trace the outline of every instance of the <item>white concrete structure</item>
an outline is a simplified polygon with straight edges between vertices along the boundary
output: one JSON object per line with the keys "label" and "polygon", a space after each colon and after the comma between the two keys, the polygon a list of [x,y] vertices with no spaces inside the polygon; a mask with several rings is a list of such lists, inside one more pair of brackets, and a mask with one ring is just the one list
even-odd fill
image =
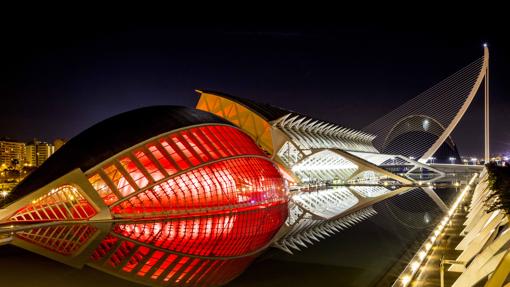
{"label": "white concrete structure", "polygon": [[[487,213],[484,207],[484,203],[489,193],[487,186],[487,172],[484,170],[480,177],[480,182],[474,191],[470,207],[470,211],[464,224],[465,228],[462,232],[465,236],[455,249],[463,251],[456,260],[463,264],[455,264],[450,267],[449,271],[462,273],[453,286],[456,287],[462,287],[473,286],[479,282],[489,279],[485,286],[503,286],[496,281],[506,278],[510,270],[507,265],[510,258],[510,235],[508,223],[508,216],[500,210],[497,210]],[[493,276],[498,269],[502,271],[498,276]]]}

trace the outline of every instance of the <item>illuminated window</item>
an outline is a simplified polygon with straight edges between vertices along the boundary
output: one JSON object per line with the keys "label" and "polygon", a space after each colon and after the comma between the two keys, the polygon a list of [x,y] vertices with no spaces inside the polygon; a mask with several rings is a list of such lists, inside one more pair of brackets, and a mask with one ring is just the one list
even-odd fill
{"label": "illuminated window", "polygon": [[118,197],[114,194],[110,188],[101,177],[99,174],[95,174],[89,178],[89,182],[91,183],[93,187],[98,193],[101,198],[102,198],[106,205],[110,205],[115,202],[118,201]]}
{"label": "illuminated window", "polygon": [[123,174],[119,171],[115,165],[111,165],[104,168],[104,173],[108,176],[122,196],[126,196],[134,192],[135,191],[134,187],[130,185],[130,184]]}
{"label": "illuminated window", "polygon": [[164,178],[164,176],[155,163],[142,151],[138,151],[134,153],[137,159],[140,163],[147,171],[150,175],[155,181],[158,181]]}
{"label": "illuminated window", "polygon": [[190,214],[207,212],[211,208],[215,210],[230,210],[234,208],[257,208],[256,205],[269,205],[275,202],[285,202],[285,187],[280,174],[268,159],[260,158],[264,153],[251,138],[236,128],[222,125],[191,128],[160,137],[131,152],[126,152],[101,168],[105,173],[91,173],[89,180],[115,216],[122,217],[136,216],[141,217],[159,216],[163,213],[174,214]]}
{"label": "illuminated window", "polygon": [[275,202],[284,202],[286,197],[283,181],[279,173],[269,161],[258,158],[235,158],[211,164],[185,173],[169,179],[165,182],[129,198],[111,209],[113,214],[138,214],[143,213],[148,216],[152,213],[169,212],[183,212],[189,214],[199,212],[201,208],[206,213],[207,208],[214,207],[225,209],[254,207]]}

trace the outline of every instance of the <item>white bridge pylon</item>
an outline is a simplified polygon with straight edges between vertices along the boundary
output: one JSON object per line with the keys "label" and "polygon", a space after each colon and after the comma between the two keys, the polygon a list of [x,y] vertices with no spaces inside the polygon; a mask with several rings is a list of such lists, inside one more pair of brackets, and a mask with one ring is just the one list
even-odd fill
{"label": "white bridge pylon", "polygon": [[[373,142],[375,147],[384,153],[384,148],[390,144],[387,140],[396,138],[391,134],[396,126],[402,119],[419,115],[432,118],[444,129],[432,144],[423,142],[418,139],[399,139],[404,146],[420,147],[420,145],[428,145],[417,149],[426,151],[422,154],[414,156],[423,164],[434,155],[445,141],[450,137],[452,132],[458,124],[468,109],[480,88],[483,80],[485,84],[485,101],[484,130],[485,161],[489,161],[489,73],[489,49],[484,43],[484,55],[468,65],[422,93],[362,129],[377,136]],[[426,132],[430,125],[425,122],[418,128]]]}

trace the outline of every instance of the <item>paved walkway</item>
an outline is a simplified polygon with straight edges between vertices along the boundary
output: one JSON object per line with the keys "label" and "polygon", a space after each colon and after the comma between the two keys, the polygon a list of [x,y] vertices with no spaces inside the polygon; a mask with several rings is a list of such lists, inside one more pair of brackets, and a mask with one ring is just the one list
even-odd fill
{"label": "paved walkway", "polygon": [[[458,207],[449,223],[440,235],[424,263],[410,285],[414,287],[440,287],[440,262],[442,257],[447,260],[455,260],[462,252],[454,250],[463,237],[459,235],[464,228],[463,223],[466,219],[467,213],[467,208],[471,199],[471,193],[469,193]],[[444,286],[451,286],[460,275],[461,273],[447,271],[450,265],[445,265],[444,280]]]}

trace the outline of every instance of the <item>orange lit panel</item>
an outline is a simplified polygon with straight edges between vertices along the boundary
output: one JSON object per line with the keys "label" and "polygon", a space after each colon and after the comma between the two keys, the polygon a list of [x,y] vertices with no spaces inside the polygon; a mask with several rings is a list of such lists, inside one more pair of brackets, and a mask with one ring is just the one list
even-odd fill
{"label": "orange lit panel", "polygon": [[115,202],[118,201],[118,197],[112,192],[110,188],[100,176],[100,175],[96,173],[89,178],[89,181],[93,187],[98,193],[101,198],[102,198],[106,205],[110,205]]}
{"label": "orange lit panel", "polygon": [[104,169],[105,174],[108,176],[115,186],[121,195],[125,197],[126,196],[134,192],[135,188],[131,186],[128,180],[122,174],[117,168],[115,165],[110,165],[105,168]]}
{"label": "orange lit panel", "polygon": [[150,249],[144,246],[140,246],[137,250],[129,259],[127,263],[122,267],[122,269],[127,272],[131,272],[134,268],[136,268],[142,261],[143,263],[145,256],[149,255]]}
{"label": "orange lit panel", "polygon": [[164,252],[160,251],[155,251],[152,255],[146,262],[142,268],[137,272],[137,275],[142,276],[142,277],[150,271],[161,259],[165,254]]}

